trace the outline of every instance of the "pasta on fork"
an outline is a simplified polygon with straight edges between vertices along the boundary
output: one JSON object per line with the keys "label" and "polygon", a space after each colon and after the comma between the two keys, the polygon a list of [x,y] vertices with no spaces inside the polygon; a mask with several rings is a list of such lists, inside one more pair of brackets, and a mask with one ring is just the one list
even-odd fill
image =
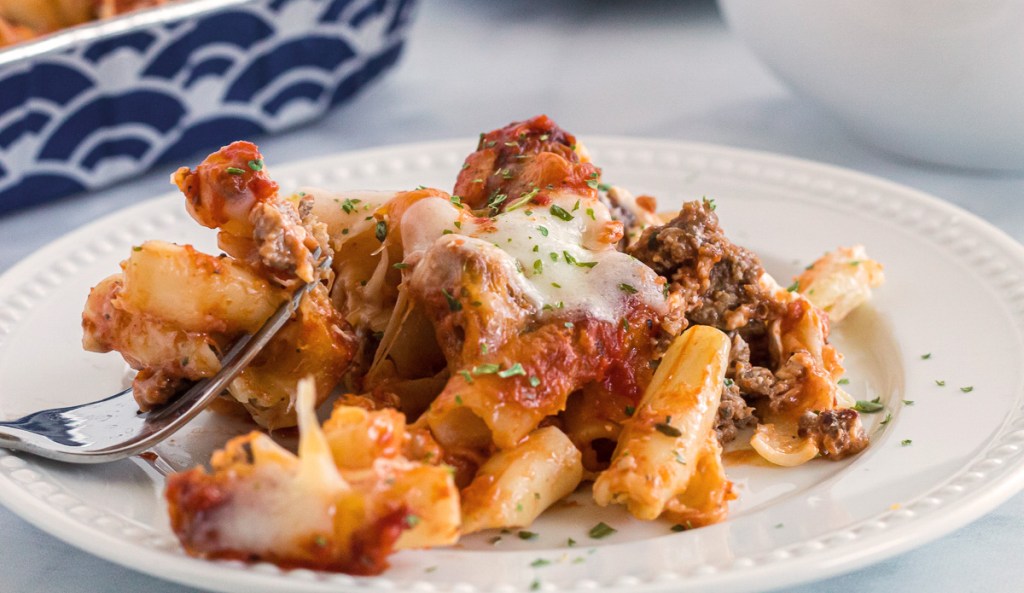
{"label": "pasta on fork", "polygon": [[[201,557],[268,560],[279,564],[362,574],[380,573],[393,550],[451,545],[462,535],[489,529],[526,528],[546,510],[589,482],[596,505],[621,505],[636,518],[698,527],[723,521],[736,494],[723,462],[723,448],[744,440],[767,461],[781,466],[849,458],[869,445],[857,411],[840,385],[843,356],[828,342],[830,326],[867,300],[882,280],[881,268],[859,246],[837,250],[815,263],[787,290],[766,273],[756,255],[726,238],[711,200],[689,201],[668,221],[658,218],[655,199],[609,185],[581,142],[543,115],[483,134],[448,191],[436,188],[333,193],[312,187],[281,195],[255,145],[237,141],[173,176],[195,221],[217,231],[222,255],[204,255],[187,246],[151,241],[135,248],[118,273],[94,287],[83,315],[86,348],[119,352],[134,369],[140,408],[162,404],[188,383],[217,372],[220,355],[240,336],[258,327],[299,281],[319,283],[265,354],[231,384],[225,397],[243,406],[261,428],[299,425],[300,449],[292,454],[260,430],[231,440],[213,456],[211,471],[199,468],[171,476],[167,490],[172,526],[188,552]],[[333,268],[317,277],[313,252],[333,253]],[[313,411],[329,397],[336,397],[329,418],[320,426]]]}

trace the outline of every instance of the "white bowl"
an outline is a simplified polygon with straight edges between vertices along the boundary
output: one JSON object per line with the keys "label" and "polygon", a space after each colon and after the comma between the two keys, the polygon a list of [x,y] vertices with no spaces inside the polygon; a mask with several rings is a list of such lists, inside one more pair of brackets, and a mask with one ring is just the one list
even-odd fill
{"label": "white bowl", "polygon": [[838,117],[857,135],[882,148],[914,159],[964,167],[997,170],[1024,171],[1024,3],[1019,0],[718,0],[730,28],[779,76],[797,92]]}

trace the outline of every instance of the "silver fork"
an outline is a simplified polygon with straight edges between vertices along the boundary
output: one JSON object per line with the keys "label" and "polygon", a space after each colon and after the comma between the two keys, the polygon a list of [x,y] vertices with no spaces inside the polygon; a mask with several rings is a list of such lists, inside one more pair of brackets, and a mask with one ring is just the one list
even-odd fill
{"label": "silver fork", "polygon": [[[39,456],[64,462],[86,464],[114,461],[140,453],[173,434],[198,414],[247,366],[296,311],[303,297],[316,284],[315,280],[298,288],[287,302],[281,305],[255,334],[243,336],[228,352],[222,360],[222,368],[214,377],[202,380],[169,404],[146,413],[139,413],[131,388],[96,402],[39,411],[12,422],[0,422],[0,447],[27,452]],[[317,267],[321,270],[330,266],[331,258],[327,256]],[[319,259],[321,252],[319,248],[313,254],[315,259]]]}

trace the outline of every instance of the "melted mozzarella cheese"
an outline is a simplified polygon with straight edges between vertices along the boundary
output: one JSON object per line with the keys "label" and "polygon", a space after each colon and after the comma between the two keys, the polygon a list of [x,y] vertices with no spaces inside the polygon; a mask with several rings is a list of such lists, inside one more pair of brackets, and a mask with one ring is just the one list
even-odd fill
{"label": "melted mozzarella cheese", "polygon": [[445,235],[459,235],[516,271],[508,276],[521,285],[522,291],[542,313],[581,314],[613,322],[622,317],[628,299],[633,298],[657,312],[664,313],[667,307],[660,278],[648,267],[634,258],[615,249],[617,235],[609,231],[609,225],[614,225],[606,208],[599,201],[560,193],[546,206],[527,205],[505,212],[493,218],[477,218],[441,198],[424,199],[412,205],[403,217],[401,228],[406,263],[413,265]]}

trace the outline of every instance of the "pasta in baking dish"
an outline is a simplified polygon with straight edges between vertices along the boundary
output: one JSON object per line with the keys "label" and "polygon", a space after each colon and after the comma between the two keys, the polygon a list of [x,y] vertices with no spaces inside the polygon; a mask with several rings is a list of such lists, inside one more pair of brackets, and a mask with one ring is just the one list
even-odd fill
{"label": "pasta in baking dish", "polygon": [[[218,372],[220,354],[263,322],[298,282],[318,282],[293,319],[223,395],[266,430],[299,425],[299,451],[285,450],[261,430],[230,440],[210,465],[170,476],[166,492],[173,528],[188,553],[209,558],[262,559],[280,564],[371,575],[382,571],[392,550],[448,545],[471,531],[527,526],[547,508],[590,481],[598,505],[623,505],[634,517],[696,527],[722,521],[735,495],[722,463],[722,446],[742,435],[765,460],[784,466],[854,455],[869,445],[858,414],[841,388],[842,356],[828,343],[829,325],[865,301],[882,281],[882,269],[857,245],[827,254],[785,289],[766,274],[755,254],[727,240],[710,200],[688,202],[674,217],[658,217],[654,198],[607,185],[576,138],[543,115],[484,134],[458,174],[452,193],[433,188],[333,193],[315,188],[282,194],[254,144],[237,141],[173,176],[195,221],[219,231],[220,256],[153,240],[136,247],[116,273],[91,290],[83,316],[86,349],[119,352],[136,370],[135,393],[142,410],[165,403],[189,383]],[[313,252],[333,254],[333,268],[318,273]],[[320,426],[314,409],[335,395],[329,418]]]}
{"label": "pasta in baking dish", "polygon": [[109,18],[135,10],[163,5],[174,0],[0,0],[0,47],[30,40],[63,29],[99,19]]}

